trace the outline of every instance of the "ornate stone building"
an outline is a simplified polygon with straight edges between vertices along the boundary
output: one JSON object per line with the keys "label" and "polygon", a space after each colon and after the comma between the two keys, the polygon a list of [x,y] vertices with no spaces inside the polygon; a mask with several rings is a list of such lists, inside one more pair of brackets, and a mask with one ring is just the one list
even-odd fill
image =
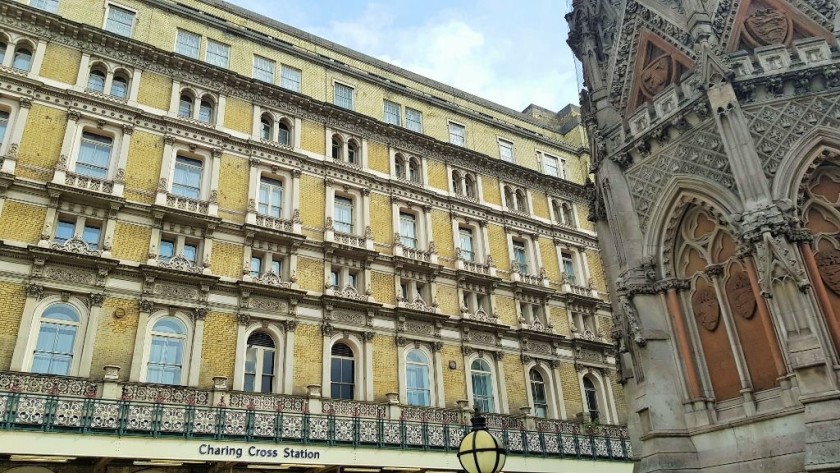
{"label": "ornate stone building", "polygon": [[840,471],[840,285],[836,276],[840,265],[840,201],[840,71],[838,67],[837,2],[820,0],[578,0],[567,17],[571,30],[569,43],[584,65],[585,85],[581,108],[590,138],[595,181],[591,188],[590,217],[599,231],[615,316],[613,336],[620,345],[621,376],[625,386],[638,471],[771,471],[775,472]]}
{"label": "ornate stone building", "polygon": [[282,469],[292,472],[355,471],[454,471],[458,464],[455,453],[472,407],[479,405],[511,452],[506,471],[552,472],[599,467],[599,471],[629,471],[631,448],[625,436],[623,399],[616,375],[607,292],[593,226],[585,219],[588,152],[577,106],[554,112],[532,105],[523,112],[511,110],[227,4],[208,0],[27,0],[0,4],[0,472],[131,472],[150,467],[182,472]]}

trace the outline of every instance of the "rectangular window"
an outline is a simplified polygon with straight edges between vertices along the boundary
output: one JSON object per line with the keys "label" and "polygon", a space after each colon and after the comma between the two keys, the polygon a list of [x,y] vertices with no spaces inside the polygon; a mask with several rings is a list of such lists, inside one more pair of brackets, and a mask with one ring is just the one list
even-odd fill
{"label": "rectangular window", "polygon": [[465,126],[451,122],[449,124],[449,131],[450,143],[459,146],[465,146]]}
{"label": "rectangular window", "polygon": [[203,163],[201,161],[180,156],[179,155],[176,159],[172,189],[172,193],[184,197],[194,199],[198,199],[200,195]]}
{"label": "rectangular window", "polygon": [[545,174],[556,177],[560,177],[559,170],[559,163],[558,158],[551,156],[547,155],[543,155],[543,165]]}
{"label": "rectangular window", "polygon": [[63,243],[73,238],[75,231],[75,221],[59,220],[56,228],[54,237],[55,241],[59,243]]}
{"label": "rectangular window", "polygon": [[159,248],[159,260],[164,261],[169,261],[175,254],[175,240],[167,240],[163,239],[165,240],[161,240]]}
{"label": "rectangular window", "polygon": [[282,274],[282,262],[278,260],[274,260],[270,261],[270,271],[275,274],[279,276]]}
{"label": "rectangular window", "polygon": [[199,56],[199,52],[201,39],[200,35],[184,30],[179,29],[177,32],[175,52],[191,58],[197,59]]}
{"label": "rectangular window", "polygon": [[281,182],[268,178],[261,178],[259,194],[259,198],[258,213],[276,218],[280,218],[282,213],[283,188]]}
{"label": "rectangular window", "polygon": [[334,287],[338,287],[339,285],[339,275],[338,271],[331,271],[330,276],[330,286]]}
{"label": "rectangular window", "polygon": [[0,111],[0,146],[4,141],[5,135],[7,130],[10,116],[8,112]]}
{"label": "rectangular window", "polygon": [[399,104],[386,100],[384,102],[384,121],[389,124],[392,124],[397,126],[401,126],[401,107]]}
{"label": "rectangular window", "polygon": [[208,40],[205,60],[209,63],[224,68],[228,68],[229,64],[230,46],[213,40]]}
{"label": "rectangular window", "polygon": [[59,0],[30,0],[30,6],[39,9],[44,10],[51,13],[57,13],[58,9]]}
{"label": "rectangular window", "polygon": [[405,116],[406,128],[415,132],[422,133],[422,112],[406,107],[405,112]]}
{"label": "rectangular window", "polygon": [[475,261],[475,254],[473,244],[473,237],[472,230],[463,228],[462,227],[459,231],[460,246],[462,258],[467,261]]}
{"label": "rectangular window", "polygon": [[253,73],[253,78],[268,83],[273,83],[276,63],[272,60],[256,55],[254,56]]}
{"label": "rectangular window", "polygon": [[259,257],[252,257],[250,267],[250,276],[254,278],[258,278],[261,273],[262,259]]}
{"label": "rectangular window", "polygon": [[108,15],[105,27],[106,30],[126,37],[131,37],[135,16],[135,12],[119,7],[112,5],[108,5]]}
{"label": "rectangular window", "polygon": [[105,137],[90,133],[84,132],[82,135],[79,154],[75,168],[75,172],[82,175],[98,179],[105,179],[107,175],[112,148],[113,143],[111,138]]}
{"label": "rectangular window", "polygon": [[519,272],[523,274],[530,274],[528,264],[528,260],[525,246],[524,242],[518,241],[513,241],[513,251],[515,260],[519,266]]}
{"label": "rectangular window", "polygon": [[301,92],[301,84],[302,74],[301,70],[285,65],[281,65],[281,82],[280,87],[297,92]]}
{"label": "rectangular window", "polygon": [[505,161],[511,163],[515,162],[513,151],[513,143],[509,141],[505,140],[499,139],[499,148],[500,158]]}
{"label": "rectangular window", "polygon": [[87,223],[84,227],[82,235],[82,240],[88,245],[89,249],[93,250],[97,250],[99,245],[101,233],[101,229],[99,227],[88,224]]}
{"label": "rectangular window", "polygon": [[416,225],[415,216],[411,214],[400,213],[400,234],[401,238],[400,241],[403,246],[409,248],[416,249],[417,247]]}
{"label": "rectangular window", "polygon": [[195,244],[185,243],[182,251],[182,255],[185,259],[194,264],[197,262],[197,250],[198,246]]}
{"label": "rectangular window", "polygon": [[339,83],[335,83],[334,88],[334,104],[340,107],[348,109],[353,110],[353,98],[354,90],[353,88]]}
{"label": "rectangular window", "polygon": [[334,225],[335,231],[342,233],[352,233],[353,229],[353,201],[348,198],[336,196],[334,203]]}
{"label": "rectangular window", "polygon": [[574,265],[571,254],[565,252],[561,252],[563,272],[567,282],[572,285],[576,285],[576,279]]}

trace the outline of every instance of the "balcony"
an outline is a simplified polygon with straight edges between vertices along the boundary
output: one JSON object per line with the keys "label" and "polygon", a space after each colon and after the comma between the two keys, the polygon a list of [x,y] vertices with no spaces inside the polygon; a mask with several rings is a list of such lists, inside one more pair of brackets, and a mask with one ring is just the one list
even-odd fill
{"label": "balcony", "polygon": [[212,189],[207,199],[198,199],[184,196],[170,192],[167,178],[161,178],[159,182],[154,206],[157,210],[177,214],[181,217],[196,222],[204,222],[211,221],[217,224],[221,219],[218,218],[218,190]]}
{"label": "balcony", "polygon": [[67,157],[62,155],[54,172],[53,178],[48,187],[66,194],[72,194],[76,200],[81,200],[94,205],[121,203],[124,201],[123,196],[125,173],[124,169],[118,169],[112,179],[101,179],[73,172],[67,170]]}
{"label": "balcony", "polygon": [[466,279],[475,282],[485,284],[494,284],[499,281],[493,259],[491,255],[487,255],[486,263],[483,264],[477,261],[469,259],[464,253],[461,248],[456,248],[456,269],[459,279]]}
{"label": "balcony", "polygon": [[395,264],[400,268],[404,267],[436,274],[440,271],[441,267],[438,262],[438,256],[435,243],[429,241],[428,250],[423,250],[419,248],[413,248],[402,244],[402,237],[399,233],[395,233],[394,237],[393,252]]}
{"label": "balcony", "polygon": [[279,243],[297,245],[306,238],[302,234],[300,211],[297,209],[294,210],[290,219],[280,218],[262,214],[257,212],[257,205],[255,199],[250,199],[243,229],[248,237],[252,238],[272,240]]}
{"label": "balcony", "polygon": [[[396,393],[388,393],[388,402],[370,402],[335,400],[321,398],[320,385],[309,386],[309,397],[236,392],[228,390],[225,377],[214,378],[213,390],[116,382],[119,368],[109,365],[104,381],[17,373],[0,373],[0,429],[12,431],[33,430],[83,435],[139,436],[163,441],[167,438],[212,438],[233,441],[297,443],[315,445],[348,445],[369,449],[395,448],[423,451],[455,452],[465,434],[469,431],[467,401],[459,401],[459,408],[443,409],[399,405]],[[632,449],[624,426],[589,426],[561,420],[536,419],[526,414],[518,415],[486,414],[488,428],[500,439],[511,455],[627,461],[632,459]]]}
{"label": "balcony", "polygon": [[349,285],[342,287],[327,284],[325,287],[325,295],[345,300],[363,302],[374,302],[371,292],[369,290],[362,294],[354,287]]}

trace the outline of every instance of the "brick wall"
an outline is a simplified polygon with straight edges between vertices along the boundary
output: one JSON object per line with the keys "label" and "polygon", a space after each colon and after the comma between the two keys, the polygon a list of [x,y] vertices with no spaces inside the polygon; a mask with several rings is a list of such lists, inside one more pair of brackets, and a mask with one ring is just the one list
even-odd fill
{"label": "brick wall", "polygon": [[165,76],[148,71],[144,71],[141,77],[138,93],[138,102],[145,105],[161,110],[169,110],[172,91],[172,80]]}
{"label": "brick wall", "polygon": [[380,303],[394,305],[396,304],[395,281],[395,276],[390,273],[386,273],[375,271],[371,271],[371,289],[375,300]]}
{"label": "brick wall", "polygon": [[389,161],[388,148],[385,144],[373,141],[369,141],[367,147],[368,152],[367,159],[368,157],[367,164],[370,169],[381,172],[386,174],[390,174],[390,165]]}
{"label": "brick wall", "polygon": [[[306,393],[306,386],[312,384],[322,385],[322,375],[323,338],[319,325],[299,324],[295,330],[294,369],[294,394],[302,395]],[[323,393],[328,395],[329,387],[322,387]]]}
{"label": "brick wall", "polygon": [[[97,341],[93,355],[90,373],[93,378],[100,378],[104,373],[103,369],[105,365],[115,365],[120,366],[120,380],[127,380],[131,369],[131,364],[134,352],[136,332],[139,318],[138,303],[136,299],[128,299],[113,297],[107,297],[104,302],[101,309],[99,323],[97,327]],[[124,314],[119,318],[113,317],[117,309]]]}
{"label": "brick wall", "polygon": [[124,260],[129,260],[139,262],[145,262],[148,257],[148,253],[151,236],[151,228],[146,226],[138,225],[122,222],[117,222],[114,235],[114,241],[112,247],[112,256],[117,259]]}
{"label": "brick wall", "polygon": [[[17,176],[46,181],[53,177],[53,172],[58,162],[67,120],[67,113],[63,110],[38,104],[33,104],[30,110],[23,137],[20,143]],[[42,169],[31,169],[26,166],[33,166]]]}
{"label": "brick wall", "polygon": [[0,239],[23,243],[34,244],[38,242],[41,234],[46,216],[46,208],[25,203],[7,200],[4,205],[2,215],[0,215]]}
{"label": "brick wall", "polygon": [[153,134],[140,130],[136,130],[132,133],[126,169],[125,196],[127,200],[145,204],[150,204],[154,202],[155,195],[160,177],[164,143],[161,135]]}
{"label": "brick wall", "polygon": [[386,401],[386,393],[399,393],[398,371],[399,367],[398,362],[397,347],[393,337],[381,334],[377,334],[373,340],[373,369],[374,399],[377,401]]}
{"label": "brick wall", "polygon": [[6,282],[0,282],[0,314],[0,370],[9,370],[10,364],[16,341],[17,335],[25,301],[25,287],[21,284]]}
{"label": "brick wall", "polygon": [[67,48],[56,43],[48,43],[45,52],[40,74],[45,77],[69,84],[75,84],[77,78],[81,56],[81,51],[74,49]]}
{"label": "brick wall", "polygon": [[245,222],[245,215],[247,211],[250,170],[248,160],[226,154],[221,156],[221,166],[219,178],[219,213],[222,218],[241,224]]}
{"label": "brick wall", "polygon": [[324,291],[325,280],[324,271],[324,264],[323,260],[319,260],[303,257],[298,257],[296,274],[297,282],[301,289],[312,291],[320,293]]}
{"label": "brick wall", "polygon": [[325,191],[323,179],[304,174],[300,176],[301,216],[303,225],[308,226],[321,228],[324,226],[325,212]]}
{"label": "brick wall", "polygon": [[237,279],[241,277],[243,268],[243,246],[239,244],[219,241],[214,241],[211,259],[211,268],[214,275],[231,277]]}
{"label": "brick wall", "polygon": [[202,351],[201,367],[199,379],[200,387],[212,387],[213,383],[212,378],[216,376],[226,376],[229,380],[233,379],[234,366],[236,345],[237,325],[238,321],[234,314],[217,312],[209,312],[206,316]]}

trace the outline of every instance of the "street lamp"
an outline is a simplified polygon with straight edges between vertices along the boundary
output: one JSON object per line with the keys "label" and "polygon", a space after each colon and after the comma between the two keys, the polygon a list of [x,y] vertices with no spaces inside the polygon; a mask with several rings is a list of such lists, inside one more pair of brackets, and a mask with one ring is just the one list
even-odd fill
{"label": "street lamp", "polygon": [[487,430],[486,420],[481,414],[480,410],[476,406],[474,415],[471,419],[473,430],[462,439],[458,453],[458,457],[462,467],[468,473],[499,473],[505,465],[507,452],[498,439]]}

